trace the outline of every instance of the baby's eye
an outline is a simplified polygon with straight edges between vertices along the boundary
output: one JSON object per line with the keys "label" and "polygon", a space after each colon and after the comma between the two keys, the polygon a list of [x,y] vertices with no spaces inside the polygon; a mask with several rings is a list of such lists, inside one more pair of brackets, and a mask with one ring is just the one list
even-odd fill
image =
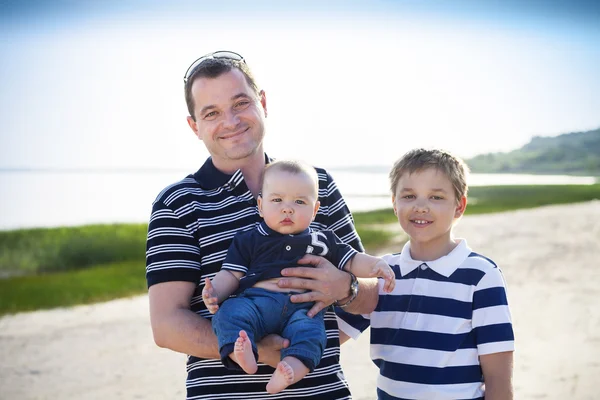
{"label": "baby's eye", "polygon": [[301,205],[306,204],[306,202],[302,200],[296,200],[295,202],[296,204],[300,204]]}
{"label": "baby's eye", "polygon": [[274,198],[270,200],[273,202],[278,203],[282,201],[281,198]]}

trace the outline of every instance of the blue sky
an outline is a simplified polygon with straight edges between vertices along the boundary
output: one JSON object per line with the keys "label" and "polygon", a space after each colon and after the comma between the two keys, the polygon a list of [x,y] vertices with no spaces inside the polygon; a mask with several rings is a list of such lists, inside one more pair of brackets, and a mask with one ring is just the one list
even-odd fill
{"label": "blue sky", "polygon": [[551,135],[600,127],[600,4],[589,1],[297,1],[293,2],[117,1],[10,1],[0,1],[0,85],[0,167],[109,168],[197,168],[208,154],[186,125],[181,77],[189,64],[203,53],[226,48],[243,54],[267,93],[269,111],[266,151],[278,157],[301,158],[324,167],[355,164],[389,165],[405,151],[416,146],[440,146],[466,157],[485,152],[507,151],[524,145],[533,135]]}

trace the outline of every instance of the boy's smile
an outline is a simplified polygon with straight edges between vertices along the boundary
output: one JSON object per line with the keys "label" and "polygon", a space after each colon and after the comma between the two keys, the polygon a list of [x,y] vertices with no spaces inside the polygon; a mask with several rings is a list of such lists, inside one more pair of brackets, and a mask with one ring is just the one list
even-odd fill
{"label": "boy's smile", "polygon": [[456,199],[451,181],[444,173],[434,168],[428,168],[408,174],[404,174],[399,178],[396,192],[393,197],[394,211],[402,228],[410,236],[412,257],[424,261],[434,260],[448,253],[455,246],[451,236],[451,231],[454,221],[463,214],[466,203],[466,198]]}

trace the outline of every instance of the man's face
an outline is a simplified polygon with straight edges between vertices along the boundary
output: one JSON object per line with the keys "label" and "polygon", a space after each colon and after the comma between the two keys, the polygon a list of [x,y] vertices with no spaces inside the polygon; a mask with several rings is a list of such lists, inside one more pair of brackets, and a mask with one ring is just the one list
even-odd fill
{"label": "man's face", "polygon": [[281,171],[269,171],[265,177],[262,194],[258,199],[258,208],[266,224],[272,229],[282,234],[296,234],[305,230],[313,220],[319,207],[316,184],[309,176],[303,173],[293,173]]}
{"label": "man's face", "polygon": [[263,91],[257,96],[248,84],[242,72],[235,68],[215,78],[199,78],[194,81],[191,90],[195,106],[194,113],[195,121],[188,116],[188,123],[198,138],[203,141],[217,167],[224,170],[237,169],[240,161],[258,153],[263,154],[262,143],[264,135],[264,119],[266,115],[266,99]]}

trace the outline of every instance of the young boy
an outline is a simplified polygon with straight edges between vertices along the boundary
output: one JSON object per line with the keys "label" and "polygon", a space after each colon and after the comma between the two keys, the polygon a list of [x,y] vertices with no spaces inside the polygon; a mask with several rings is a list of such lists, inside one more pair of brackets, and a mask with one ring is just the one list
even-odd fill
{"label": "young boy", "polygon": [[[417,149],[409,152],[396,162],[390,174],[393,208],[400,224],[410,239],[401,252],[383,257],[392,267],[396,275],[397,284],[393,292],[388,294],[380,290],[376,309],[369,314],[371,329],[371,357],[380,370],[377,383],[378,399],[493,399],[512,399],[512,371],[514,344],[514,336],[502,273],[493,261],[472,251],[464,239],[455,239],[452,234],[453,225],[464,213],[467,203],[467,168],[463,161],[444,151]],[[355,338],[369,323],[357,316],[350,318],[341,316],[344,320],[339,327],[347,334]]]}
{"label": "young boy", "polygon": [[[316,231],[309,228],[319,208],[318,193],[318,178],[314,168],[295,161],[276,161],[265,168],[262,191],[257,200],[259,211],[265,221],[250,231],[242,232],[235,236],[221,269],[212,280],[206,279],[202,296],[207,307],[214,315],[212,325],[219,342],[219,349],[223,363],[227,368],[244,370],[247,374],[254,374],[257,369],[257,349],[255,343],[269,333],[279,333],[290,341],[290,346],[281,351],[281,360],[266,387],[269,393],[277,393],[301,379],[319,363],[327,340],[323,320],[324,310],[311,319],[306,314],[313,304],[308,303],[294,304],[289,301],[290,292],[277,286],[277,282],[281,276],[281,269],[292,266],[307,253],[323,256],[340,268],[359,277],[380,277],[385,279],[383,290],[390,293],[395,284],[394,274],[388,264],[378,258],[358,252],[343,242],[331,231]],[[239,295],[224,302],[220,309],[218,305],[235,292]]]}

